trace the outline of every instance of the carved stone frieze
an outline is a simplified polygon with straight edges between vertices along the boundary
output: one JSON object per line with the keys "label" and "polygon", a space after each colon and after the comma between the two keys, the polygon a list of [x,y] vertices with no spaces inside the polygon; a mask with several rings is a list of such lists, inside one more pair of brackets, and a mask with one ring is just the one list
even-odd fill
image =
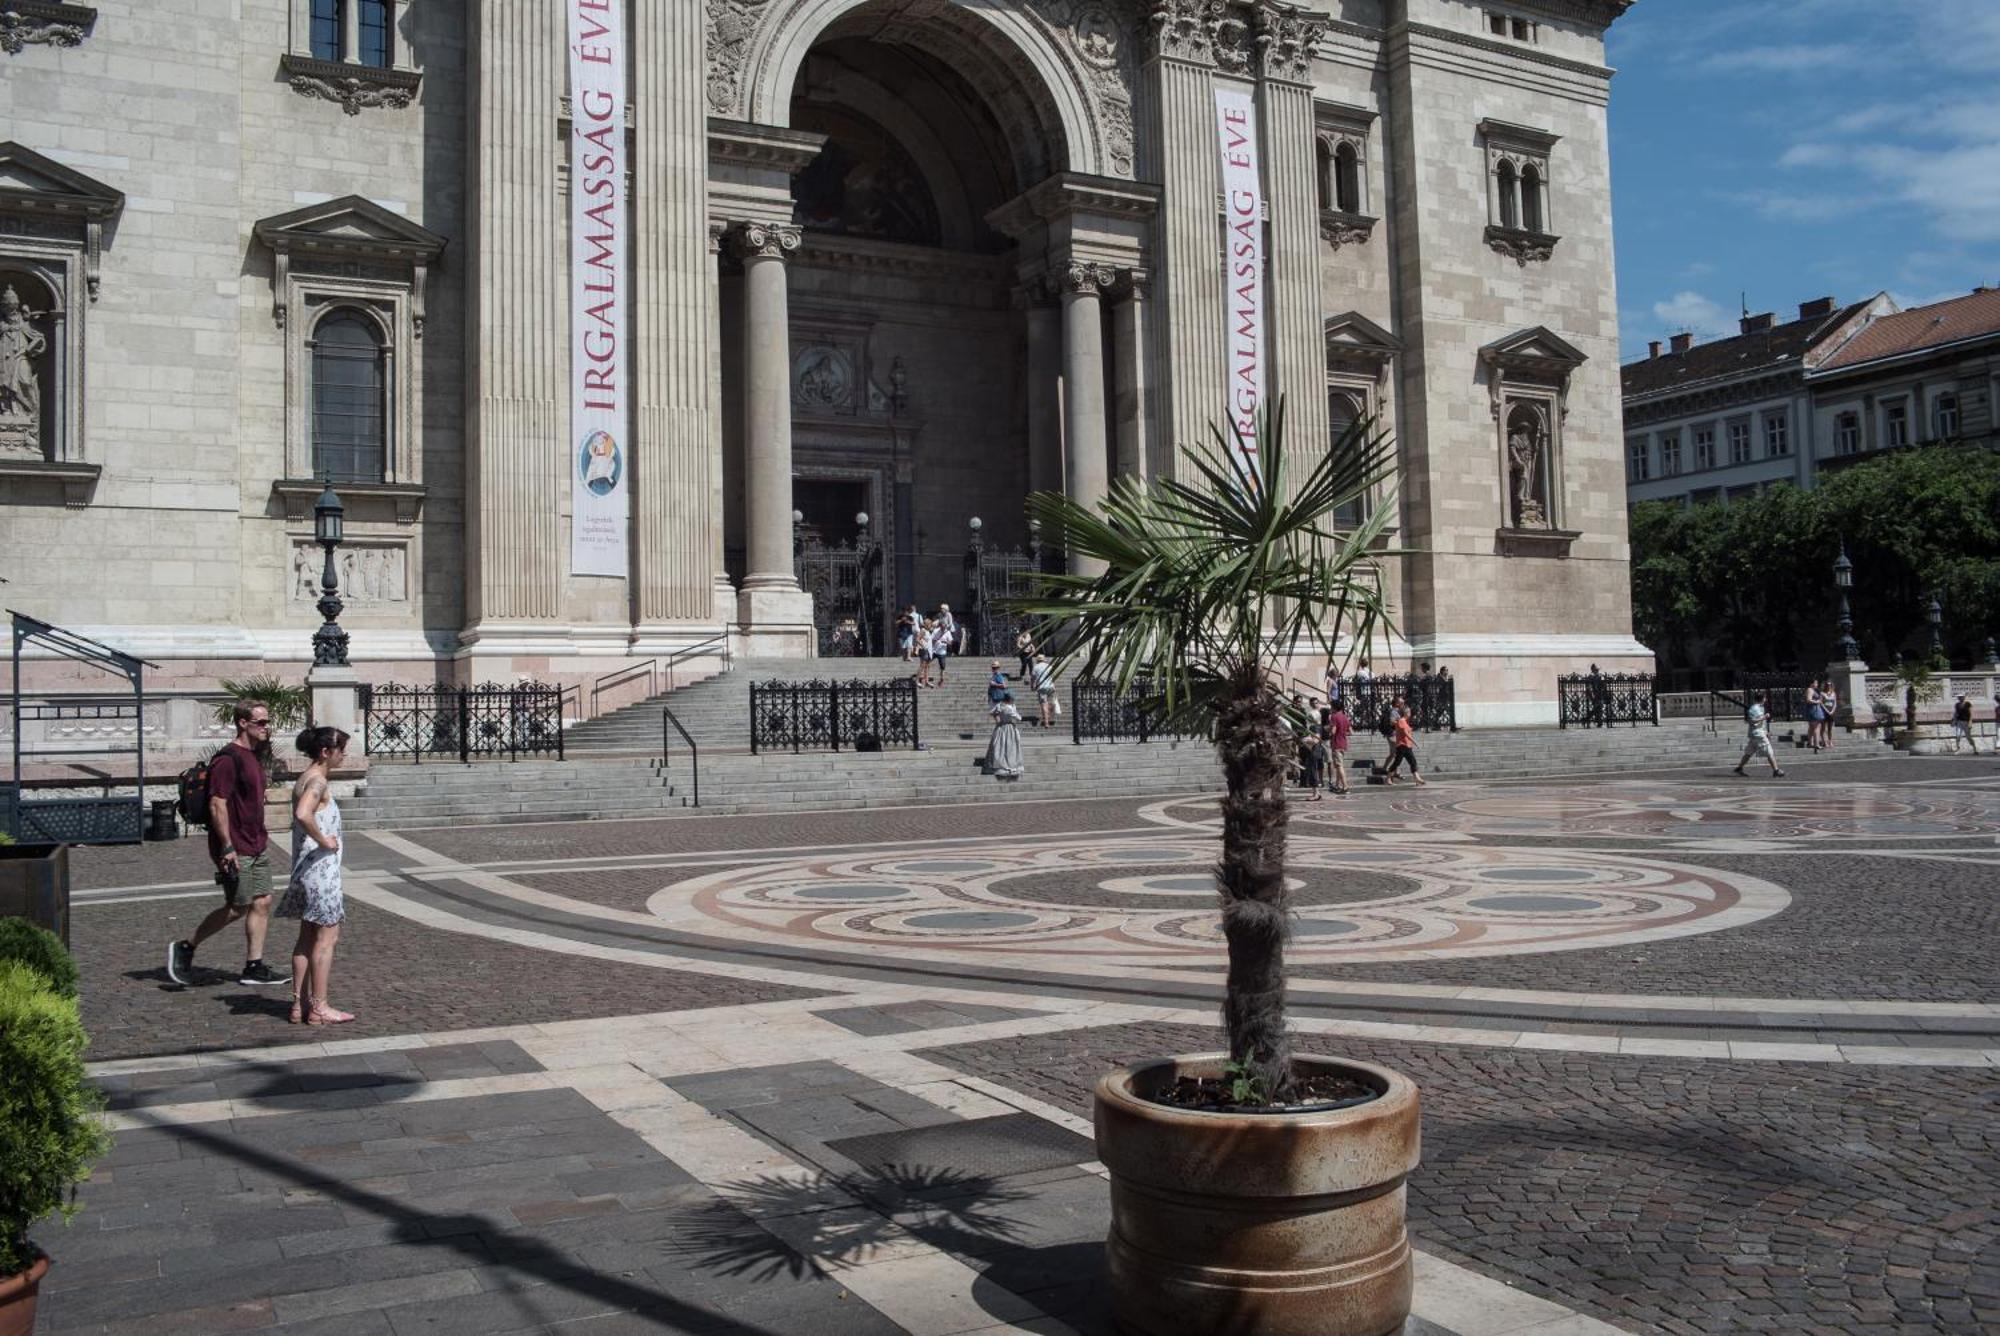
{"label": "carved stone frieze", "polygon": [[281,69],[293,90],[303,96],[323,99],[338,104],[347,115],[356,116],[365,108],[403,109],[412,105],[421,83],[421,72],[369,66],[351,62],[327,61],[288,53],[281,57]]}
{"label": "carved stone frieze", "polygon": [[28,45],[46,45],[68,48],[78,47],[93,28],[97,14],[96,8],[47,0],[0,0],[0,49],[10,54],[20,54]]}
{"label": "carved stone frieze", "polygon": [[708,0],[706,16],[706,42],[707,98],[710,111],[718,115],[736,117],[744,114],[742,103],[742,79],[751,45],[770,8],[766,0]]}
{"label": "carved stone frieze", "polygon": [[[336,570],[340,595],[348,606],[367,606],[408,602],[408,546],[401,542],[381,544],[348,541],[335,550]],[[291,603],[310,604],[320,597],[325,552],[311,539],[293,540],[289,594]]]}
{"label": "carved stone frieze", "polygon": [[1322,209],[1319,214],[1319,235],[1337,250],[1343,245],[1364,243],[1369,239],[1378,220],[1373,217],[1337,209]]}
{"label": "carved stone frieze", "polygon": [[1153,53],[1161,56],[1207,64],[1213,59],[1215,26],[1220,22],[1225,10],[1224,0],[1161,0],[1147,16]]}
{"label": "carved stone frieze", "polygon": [[1549,261],[1560,238],[1554,235],[1495,225],[1486,227],[1485,238],[1488,245],[1497,252],[1515,259],[1523,267],[1531,261]]}
{"label": "carved stone frieze", "polygon": [[1129,179],[1134,175],[1135,136],[1134,93],[1136,82],[1136,38],[1119,9],[1101,0],[1030,0],[1027,11],[1063,53],[1073,54],[1079,82],[1085,87],[1103,140],[1106,174]]}

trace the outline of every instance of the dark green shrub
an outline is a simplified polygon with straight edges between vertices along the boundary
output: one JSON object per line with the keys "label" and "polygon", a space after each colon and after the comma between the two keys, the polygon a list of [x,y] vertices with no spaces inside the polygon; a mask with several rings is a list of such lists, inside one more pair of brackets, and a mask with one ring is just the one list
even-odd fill
{"label": "dark green shrub", "polygon": [[44,976],[48,986],[60,996],[70,998],[77,997],[78,970],[73,960],[57,936],[24,918],[0,918],[0,961],[16,961],[34,969]]}
{"label": "dark green shrub", "polygon": [[54,993],[37,971],[17,961],[0,962],[0,1121],[0,1276],[12,1276],[26,1269],[37,1253],[27,1239],[28,1229],[45,1216],[59,1212],[66,1221],[74,1212],[73,1186],[88,1176],[90,1163],[109,1148],[109,1137],[98,1116],[104,1097],[85,1080],[82,1055],[87,1041],[74,1000]]}

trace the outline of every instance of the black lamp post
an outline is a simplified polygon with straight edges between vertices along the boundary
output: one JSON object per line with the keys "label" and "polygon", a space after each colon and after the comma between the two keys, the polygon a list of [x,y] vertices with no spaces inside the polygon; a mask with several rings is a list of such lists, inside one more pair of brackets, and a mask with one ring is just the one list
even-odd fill
{"label": "black lamp post", "polygon": [[987,649],[987,641],[983,592],[983,520],[975,514],[968,521],[970,536],[965,560],[966,622],[977,641],[970,649],[975,653],[984,653]]}
{"label": "black lamp post", "polygon": [[333,489],[329,472],[324,489],[314,506],[315,540],[323,547],[325,556],[321,579],[322,593],[316,607],[325,620],[312,638],[315,666],[344,667],[349,665],[348,651],[349,635],[336,624],[344,605],[338,594],[338,582],[334,554],[344,537],[344,506]]}
{"label": "black lamp post", "polygon": [[1028,519],[1029,553],[1034,571],[1039,574],[1043,569],[1042,562],[1041,527],[1039,519],[1032,516]]}
{"label": "black lamp post", "polygon": [[856,513],[854,517],[857,532],[854,544],[857,558],[857,592],[859,603],[857,622],[858,643],[856,649],[858,655],[866,656],[874,654],[874,601],[872,597],[870,560],[871,546],[868,528],[871,516],[864,510]]}
{"label": "black lamp post", "polygon": [[1860,660],[1860,649],[1852,634],[1853,626],[1849,601],[1849,591],[1853,584],[1852,564],[1845,551],[1843,541],[1833,568],[1834,581],[1839,594],[1838,626],[1840,633],[1836,648],[1837,656],[1844,662],[1854,662]]}
{"label": "black lamp post", "polygon": [[1935,591],[1928,602],[1927,617],[1930,627],[1930,658],[1935,662],[1943,658],[1944,648],[1941,635],[1942,609],[1940,601]]}

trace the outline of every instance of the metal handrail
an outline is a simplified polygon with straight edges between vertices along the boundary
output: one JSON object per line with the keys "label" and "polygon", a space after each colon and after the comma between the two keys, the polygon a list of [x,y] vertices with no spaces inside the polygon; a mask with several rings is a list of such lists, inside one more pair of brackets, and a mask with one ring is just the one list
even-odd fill
{"label": "metal handrail", "polygon": [[[726,631],[675,652],[668,657],[664,666],[667,676],[667,691],[675,690],[674,672],[681,662],[698,657],[719,657],[726,672],[733,664],[730,636]],[[712,652],[715,646],[721,647],[719,655]]]}
{"label": "metal handrail", "polygon": [[595,678],[591,690],[591,719],[599,716],[599,699],[602,693],[635,678],[642,673],[647,674],[649,678],[648,697],[657,694],[657,659],[649,659],[641,663]]}
{"label": "metal handrail", "polygon": [[681,735],[690,752],[692,776],[692,806],[700,807],[699,782],[699,759],[698,746],[669,707],[662,705],[663,720],[662,729],[663,744],[662,767],[663,771],[670,768],[670,743],[671,735],[668,731],[669,725]]}

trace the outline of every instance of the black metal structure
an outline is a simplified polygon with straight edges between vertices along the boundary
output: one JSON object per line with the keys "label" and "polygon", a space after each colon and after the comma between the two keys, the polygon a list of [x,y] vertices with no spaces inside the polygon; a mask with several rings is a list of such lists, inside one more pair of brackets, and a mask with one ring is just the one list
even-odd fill
{"label": "black metal structure", "polygon": [[1079,679],[1072,682],[1070,710],[1073,742],[1079,744],[1096,741],[1149,741],[1159,734],[1157,707],[1151,704],[1153,690],[1150,682],[1138,681],[1121,693],[1114,684]]}
{"label": "black metal structure", "polygon": [[883,647],[882,548],[864,537],[856,543],[823,543],[814,538],[797,544],[794,568],[801,587],[812,596],[818,653],[822,657],[847,657],[879,654]]}
{"label": "black metal structure", "polygon": [[1642,723],[1659,724],[1655,678],[1648,674],[1615,674],[1588,673],[1558,676],[1560,728],[1609,727],[1624,724],[1636,726]]}
{"label": "black metal structure", "polygon": [[699,774],[699,751],[698,746],[670,708],[662,705],[662,771],[670,770],[671,764],[671,736],[669,728],[679,733],[690,753],[692,782],[692,806],[700,807]]}
{"label": "black metal structure", "polygon": [[1009,600],[1027,599],[1036,592],[1034,577],[1040,570],[1040,552],[986,547],[976,528],[965,557],[965,615],[963,620],[973,638],[968,653],[1002,658],[1014,652],[1014,640],[1024,620],[1010,610]]}
{"label": "black metal structure", "polygon": [[475,687],[376,685],[364,684],[360,689],[365,755],[384,757],[404,757],[420,764],[425,758],[444,758],[467,762],[477,758],[564,757],[562,687],[532,682],[513,684],[486,683]]}
{"label": "black metal structure", "polygon": [[[2,829],[20,843],[131,843],[140,841],[144,831],[145,734],[143,670],[157,665],[27,615],[9,610],[12,623],[12,778],[7,789]],[[122,782],[106,777],[101,797],[30,798],[24,783],[23,758],[58,757],[70,760],[124,755],[135,758],[131,793],[113,792]],[[59,656],[125,678],[131,693],[48,695],[24,701],[21,683],[21,650],[31,643]],[[23,724],[61,722],[132,723],[132,746],[100,746],[87,749],[25,748]]]}
{"label": "black metal structure", "polygon": [[918,691],[914,678],[901,678],[889,681],[769,681],[750,685],[751,747],[753,752],[857,749],[857,739],[871,734],[878,748],[919,747]]}
{"label": "black metal structure", "polygon": [[1410,710],[1412,728],[1417,731],[1458,731],[1455,701],[1455,681],[1434,675],[1413,674],[1342,680],[1342,698],[1356,727],[1365,730],[1374,728],[1386,710],[1400,697]]}

